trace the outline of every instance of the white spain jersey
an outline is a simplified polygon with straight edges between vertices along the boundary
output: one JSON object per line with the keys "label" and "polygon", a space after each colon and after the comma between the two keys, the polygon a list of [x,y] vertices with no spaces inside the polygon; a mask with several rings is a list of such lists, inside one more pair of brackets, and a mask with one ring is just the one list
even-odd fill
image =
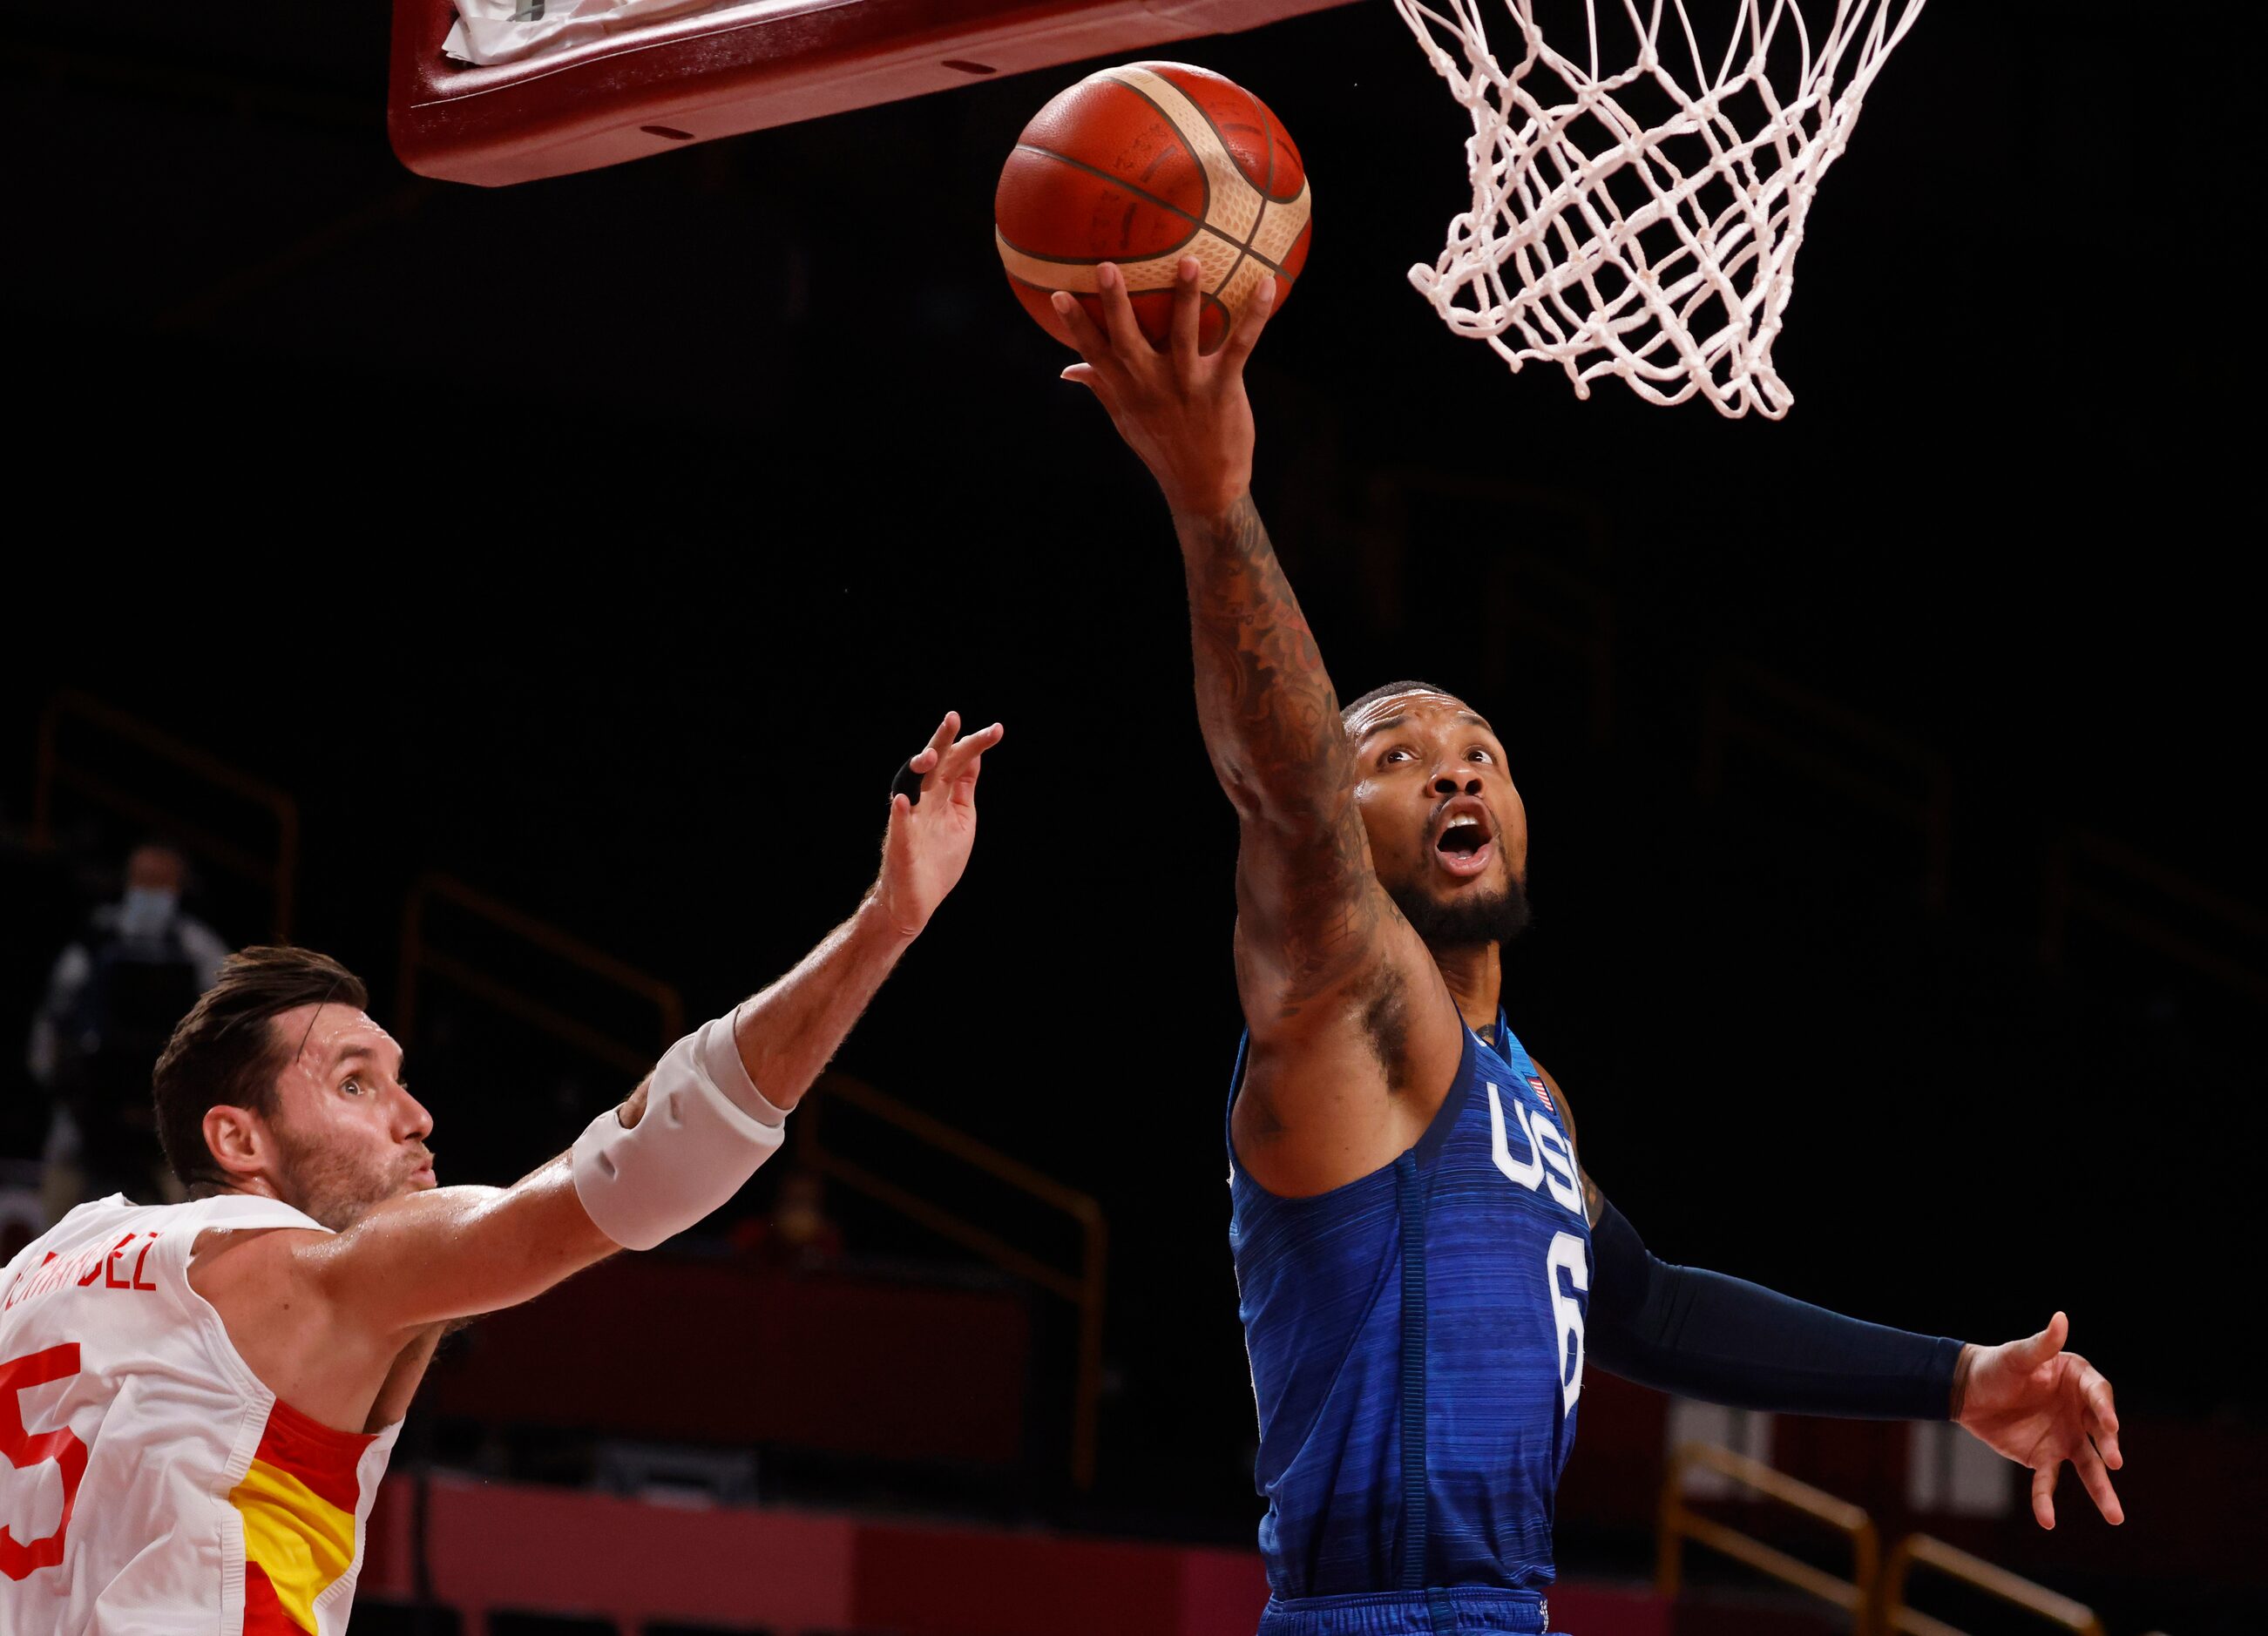
{"label": "white spain jersey", "polygon": [[79,1207],[13,1259],[0,1278],[0,1633],[27,1636],[337,1636],[345,1630],[372,1501],[400,1427],[372,1435],[341,1433],[308,1420],[261,1384],[236,1351],[217,1311],[190,1288],[186,1272],[195,1237],[209,1229],[320,1226],[279,1201],[228,1194],[179,1206],[144,1207],[114,1196]]}

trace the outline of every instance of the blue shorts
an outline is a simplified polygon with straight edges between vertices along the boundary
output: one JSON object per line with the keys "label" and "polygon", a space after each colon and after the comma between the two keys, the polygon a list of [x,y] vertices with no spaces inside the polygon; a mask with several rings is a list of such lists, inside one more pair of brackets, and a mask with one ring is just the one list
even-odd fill
{"label": "blue shorts", "polygon": [[1507,1588],[1469,1586],[1411,1593],[1381,1593],[1285,1599],[1271,1596],[1262,1617],[1257,1636],[1463,1636],[1468,1632],[1510,1633],[1513,1636],[1547,1636],[1549,1615],[1545,1599],[1536,1592]]}

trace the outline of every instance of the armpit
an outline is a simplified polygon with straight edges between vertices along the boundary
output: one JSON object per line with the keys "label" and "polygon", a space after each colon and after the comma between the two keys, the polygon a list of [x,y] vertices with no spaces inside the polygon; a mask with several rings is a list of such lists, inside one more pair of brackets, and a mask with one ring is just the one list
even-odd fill
{"label": "armpit", "polygon": [[1365,1038],[1380,1065],[1390,1094],[1405,1090],[1409,1079],[1411,1023],[1407,981],[1393,965],[1382,963],[1366,987],[1361,999],[1360,1020]]}

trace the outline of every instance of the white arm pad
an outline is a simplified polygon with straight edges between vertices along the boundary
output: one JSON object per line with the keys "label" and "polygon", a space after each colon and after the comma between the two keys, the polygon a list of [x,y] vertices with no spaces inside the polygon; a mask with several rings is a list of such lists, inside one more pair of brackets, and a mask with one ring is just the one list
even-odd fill
{"label": "white arm pad", "polygon": [[734,1013],[728,1013],[680,1040],[663,1055],[650,1077],[645,1110],[635,1127],[624,1128],[615,1109],[601,1113],[578,1139],[571,1151],[572,1175],[578,1199],[593,1223],[610,1239],[627,1249],[645,1250],[690,1227],[725,1203],[783,1143],[784,1113],[761,1097],[741,1061],[733,1038]]}

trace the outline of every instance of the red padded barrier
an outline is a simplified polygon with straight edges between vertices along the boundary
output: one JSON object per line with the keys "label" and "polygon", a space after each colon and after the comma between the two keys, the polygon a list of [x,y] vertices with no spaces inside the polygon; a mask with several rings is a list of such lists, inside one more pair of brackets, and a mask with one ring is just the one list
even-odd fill
{"label": "red padded barrier", "polygon": [[[460,1612],[471,1636],[498,1610],[609,1618],[629,1633],[650,1620],[687,1620],[733,1627],[764,1625],[785,1635],[850,1630],[857,1525],[846,1518],[752,1509],[683,1509],[576,1491],[435,1478],[429,1487],[426,1563],[434,1597]],[[397,1479],[386,1484],[370,1522],[370,1556],[358,1588],[364,1593],[404,1601],[415,1593],[409,1486]]]}
{"label": "red padded barrier", "polygon": [[[924,1636],[1251,1636],[1268,1591],[1256,1552],[856,1520],[848,1517],[750,1508],[688,1510],[586,1493],[439,1477],[428,1488],[427,1564],[435,1600],[458,1610],[469,1636],[480,1636],[489,1614],[504,1610],[598,1616],[630,1636],[646,1621],[680,1620],[767,1629],[782,1636],[868,1631]],[[1566,1584],[1551,1592],[1555,1627],[1590,1636],[1672,1636],[1668,1608],[1647,1591]],[[361,1595],[404,1601],[413,1595],[412,1496],[399,1478],[385,1485],[371,1519]]]}
{"label": "red padded barrier", "polygon": [[688,144],[942,90],[998,74],[1013,74],[1107,55],[1135,55],[1198,35],[1248,29],[1349,0],[749,0],[718,12],[652,24],[602,40],[517,63],[474,68],[452,62],[441,49],[455,15],[452,0],[395,0],[388,124],[394,150],[408,167],[429,177],[497,186],[608,165]]}
{"label": "red padded barrier", "polygon": [[1167,1636],[1178,1632],[1250,1636],[1267,1596],[1264,1576],[1256,1555],[1069,1537],[936,1528],[866,1526],[858,1530],[855,1628],[955,1636]]}
{"label": "red padded barrier", "polygon": [[1008,1466],[1022,1457],[1030,1346],[1030,1311],[1019,1291],[959,1288],[831,1273],[804,1276],[658,1256],[619,1258],[592,1269],[539,1301],[490,1317],[435,1361],[422,1402],[426,1412],[504,1424],[567,1427],[619,1436],[711,1443],[780,1443],[846,1454]]}

